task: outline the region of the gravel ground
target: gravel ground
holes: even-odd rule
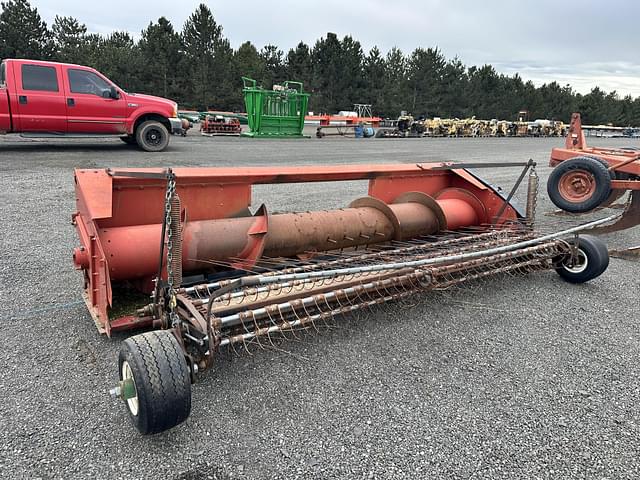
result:
[[[216,370],[205,374],[193,390],[193,411],[187,423],[155,437],[140,437],[131,426],[124,407],[109,398],[107,391],[116,381],[116,360],[121,338],[106,339],[98,334],[81,300],[81,277],[72,267],[70,252],[77,239],[69,217],[74,210],[73,167],[241,165],[275,165],[370,162],[482,161],[486,162],[538,160],[542,186],[546,183],[548,153],[561,139],[446,139],[366,140],[340,139],[273,141],[230,138],[204,138],[196,134],[174,139],[166,152],[149,155],[115,141],[38,141],[0,137],[0,208],[2,223],[0,277],[0,392],[0,478],[153,478],[176,479],[279,478],[638,478],[640,474],[639,300],[640,282],[638,263],[613,259],[607,273],[586,285],[568,285],[551,271],[524,277],[499,277],[455,291],[430,294],[363,314],[321,334],[283,343],[281,349],[220,356]],[[326,185],[319,184],[255,188],[254,203],[266,202],[273,210],[341,207],[367,190],[361,181]],[[483,169],[485,178],[508,189],[520,169]],[[640,227],[607,237],[614,246],[640,245]],[[590,143],[615,146],[634,143],[617,138]],[[538,212],[552,208],[542,191]]]

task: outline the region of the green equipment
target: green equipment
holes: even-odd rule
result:
[[[244,101],[248,119],[249,132],[243,132],[241,136],[272,138],[282,138],[286,137],[303,138],[303,131],[305,118],[307,111],[310,94],[303,92],[303,86],[301,82],[288,81],[281,85],[274,85],[272,90],[267,90],[257,86],[255,80],[242,76],[244,86],[243,91]]]

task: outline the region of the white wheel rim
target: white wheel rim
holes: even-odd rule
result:
[[[564,264],[564,268],[569,272],[574,274],[578,274],[583,272],[587,269],[589,261],[587,256],[582,249],[578,249],[576,253],[576,263],[570,263],[573,257],[570,257],[568,262]]]
[[[129,379],[133,382],[134,388],[136,392],[136,396],[133,397],[126,400],[129,409],[132,415],[137,416],[139,411],[139,404],[137,394],[137,390],[135,384],[135,380],[130,366],[127,361],[124,361],[122,365],[121,373],[123,381],[129,380]]]

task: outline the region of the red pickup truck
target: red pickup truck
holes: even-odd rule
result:
[[[0,65],[0,133],[18,133],[26,137],[118,137],[128,144],[136,144],[144,150],[154,152],[164,150],[169,143],[170,133],[183,133],[184,127],[182,122],[177,116],[177,103],[166,99],[147,95],[127,93],[97,71],[86,66],[19,59],[4,59]]]

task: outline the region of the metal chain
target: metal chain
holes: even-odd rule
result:
[[[171,203],[175,195],[176,189],[176,183],[174,173],[169,173],[168,180],[165,196],[165,220],[167,231],[167,260],[166,264],[167,272],[167,283],[169,298],[168,309],[172,327],[176,327],[180,321],[175,310],[177,302],[175,289],[173,283],[172,261],[173,257],[173,244],[171,222],[172,222],[171,213]]]

